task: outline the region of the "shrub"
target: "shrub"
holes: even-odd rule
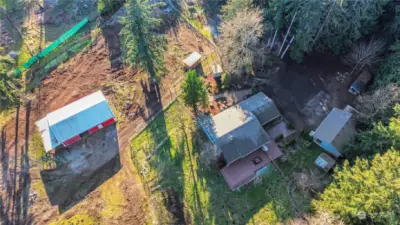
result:
[[[123,0],[99,0],[98,3],[98,11],[102,17],[103,16],[109,15],[115,11],[120,7],[123,5]]]
[[[381,65],[375,78],[374,83],[375,87],[382,87],[392,83],[400,84],[400,66],[398,62],[400,61],[400,42],[398,41],[389,48],[390,52],[390,54],[385,58],[383,63]]]
[[[321,196],[320,200],[314,201],[314,207],[319,210],[323,210],[336,215],[347,224],[399,224],[400,213],[399,210],[400,200],[399,198],[400,188],[399,184],[400,180],[399,168],[400,164],[400,152],[397,150],[391,150],[382,155],[377,154],[371,162],[365,159],[357,159],[354,165],[350,166],[349,162],[345,161],[341,170],[335,170],[334,180],[324,192]]]
[[[295,124],[293,123],[288,123],[287,126],[288,129],[294,130],[295,128]]]
[[[364,157],[370,157],[378,153],[384,153],[388,149],[392,148],[392,147],[397,149],[400,148],[400,106],[396,105],[393,109],[395,116],[391,117],[387,126],[381,122],[373,123],[371,129],[358,133],[355,137],[354,143],[350,143],[344,147],[344,152],[347,158]]]
[[[282,133],[281,135],[280,135],[275,138],[275,142],[279,142],[283,140],[284,136]]]
[[[221,78],[221,85],[222,83],[221,89],[224,90],[228,88],[230,83],[230,75],[229,77],[228,73],[224,73]]]

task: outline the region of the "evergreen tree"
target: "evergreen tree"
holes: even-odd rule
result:
[[[364,131],[362,131],[356,135],[355,142],[346,146],[345,149],[345,155],[349,158],[355,158],[356,156],[363,157],[369,157],[377,153],[384,153],[388,149],[392,148],[400,149],[400,105],[396,105],[393,110],[395,115],[390,120],[387,126],[380,122],[374,123],[371,129]]]
[[[333,0],[326,10],[326,14],[330,11],[330,16],[326,15],[327,22],[323,29],[319,38],[317,47],[321,50],[327,49],[332,51],[337,54],[344,52],[356,41],[368,34],[376,30],[379,17],[384,13],[384,8],[391,0],[368,0],[364,1],[344,0]]]
[[[315,208],[321,210],[326,210],[340,217],[346,224],[370,224],[395,225],[400,223],[400,155],[400,151],[391,150],[382,155],[377,154],[371,162],[365,159],[357,159],[354,165],[350,166],[349,162],[345,161],[341,170],[336,170],[333,183],[331,183],[321,196],[321,199],[313,202]]]
[[[13,78],[7,75],[7,74],[10,70],[11,69],[13,64],[11,59],[7,57],[4,57],[0,56],[0,109],[3,109],[8,108],[13,106],[18,102],[17,93],[16,89],[15,88],[16,80]]]
[[[165,39],[163,35],[157,33],[156,29],[160,24],[162,20],[152,17],[152,9],[163,4],[164,3],[150,4],[148,0],[127,0],[125,5],[127,10],[127,15],[120,20],[123,27],[121,31],[123,41],[125,61],[129,66],[137,66],[146,71],[147,71],[150,77],[153,82],[158,82],[160,74],[164,68],[163,61],[163,52],[165,49]]]
[[[391,45],[389,49],[389,53],[384,60],[382,64],[381,64],[374,80],[374,86],[377,87],[381,87],[391,83],[396,83],[398,86],[400,83],[400,63],[399,65],[400,57],[400,42],[396,41],[393,45]]]
[[[224,20],[229,20],[236,16],[236,15],[238,11],[250,9],[252,5],[252,0],[229,0],[226,5],[223,6],[221,12],[222,10],[222,15]]]
[[[203,107],[207,107],[208,103],[208,97],[206,89],[204,85],[204,83],[198,75],[197,75],[195,70],[190,70],[185,78],[183,85],[182,84],[183,96],[185,104],[193,108],[194,112],[197,113],[198,108],[198,104],[199,105]]]
[[[311,0],[305,0],[301,1],[289,1],[286,7],[288,13],[286,16],[286,22],[288,25],[296,14],[295,22],[292,29],[294,33],[295,37],[294,41],[292,45],[290,54],[293,59],[300,61],[303,57],[303,53],[312,51],[314,44],[314,39],[317,35],[323,25],[326,12],[325,11],[328,5],[328,1],[323,0],[319,1]]]
[[[337,54],[344,52],[356,41],[375,30],[376,30],[379,17],[383,14],[384,8],[391,0],[381,0],[377,1],[373,0],[358,1],[350,0],[285,0],[279,1],[275,0],[271,0],[265,11],[266,19],[271,18],[275,21],[275,29],[283,28],[287,29],[294,15],[297,15],[292,30],[295,37],[294,41],[291,47],[291,57],[299,61],[302,60],[303,54],[309,52],[315,49],[322,51],[330,51]]]
[[[119,8],[123,4],[123,0],[99,0],[97,5],[98,11],[102,16],[109,14],[113,12]]]

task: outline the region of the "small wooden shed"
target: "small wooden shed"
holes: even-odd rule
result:
[[[213,76],[214,78],[218,78],[222,76],[223,72],[223,70],[221,66],[222,65],[217,64],[213,64],[215,65],[212,65]]]
[[[185,59],[183,61],[185,68],[189,69],[193,69],[194,68],[198,65],[200,64],[201,60],[201,54],[197,52],[193,52]]]

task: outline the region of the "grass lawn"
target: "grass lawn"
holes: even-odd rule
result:
[[[207,169],[199,163],[201,147],[200,140],[205,140],[202,131],[198,131],[188,109],[178,101],[170,106],[165,112],[157,117],[142,133],[132,140],[134,162],[152,190],[151,202],[156,208],[154,213],[164,225],[172,221],[171,216],[180,220],[185,220],[193,224],[273,224],[291,219],[295,216],[287,194],[287,188],[278,172],[274,171],[263,177],[260,183],[251,185],[247,188],[243,188],[239,191],[230,191],[219,171],[215,169]],[[322,151],[309,146],[289,156],[285,163],[279,163],[280,168],[288,175],[298,168],[312,168],[315,157]],[[303,212],[309,211],[311,199],[298,192],[293,192],[292,195]],[[153,152],[153,156],[147,160],[148,156]],[[158,149],[155,153],[153,149]],[[168,217],[171,221],[167,221]]]

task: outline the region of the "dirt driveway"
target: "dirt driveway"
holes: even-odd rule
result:
[[[344,73],[351,70],[341,63],[339,57],[315,55],[306,57],[303,64],[298,64],[290,60],[284,61],[276,68],[270,69],[270,82],[261,88],[263,91],[274,100],[281,112],[289,121],[294,123],[297,129],[306,129],[315,128],[326,115],[333,107],[337,107],[341,108],[353,101],[353,97],[346,91],[354,78],[349,78],[344,83],[337,80],[338,73]]]

